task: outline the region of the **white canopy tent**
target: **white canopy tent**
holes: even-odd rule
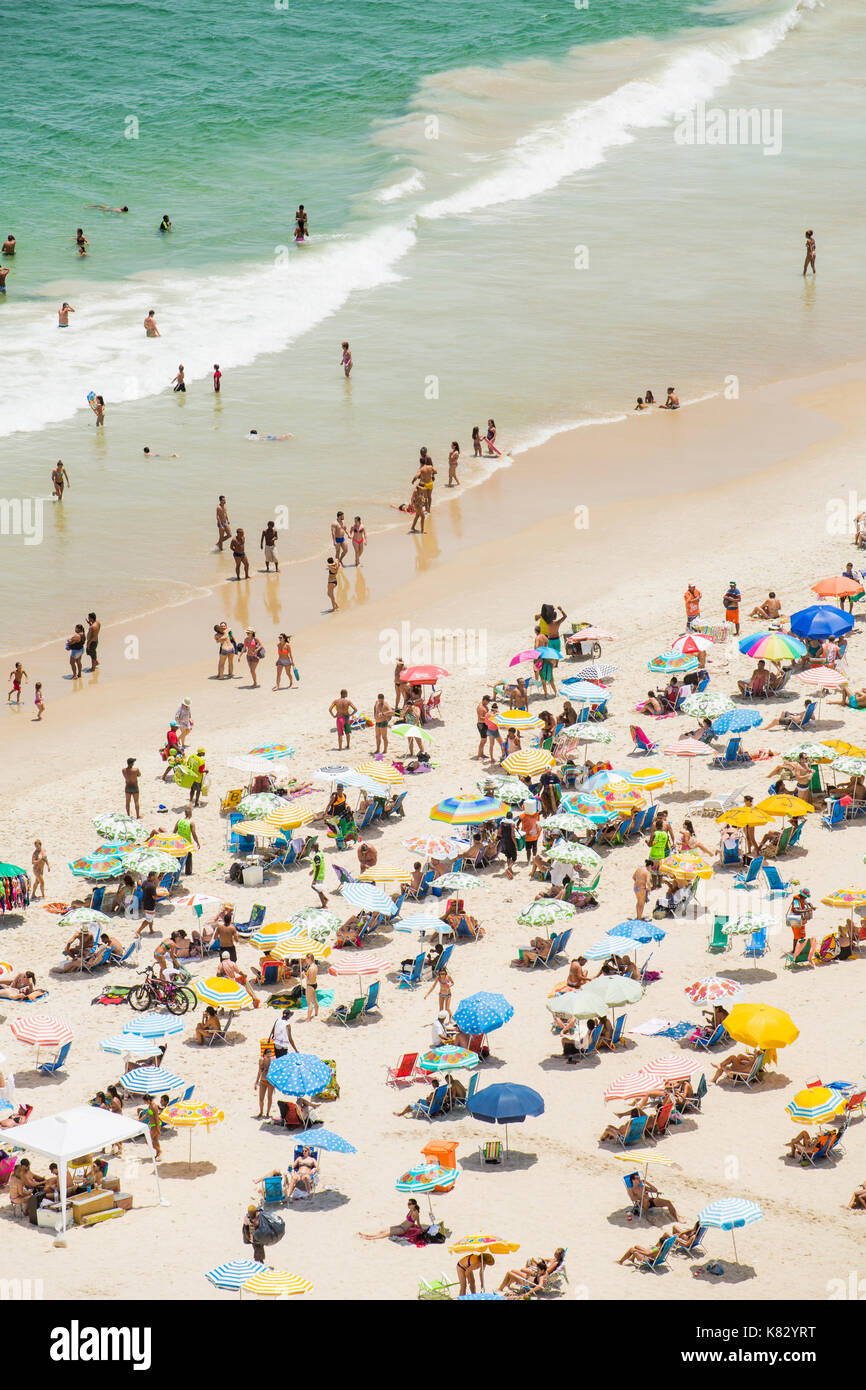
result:
[[[67,1165],[71,1160],[100,1150],[107,1146],[143,1136],[153,1164],[160,1204],[166,1204],[162,1198],[159,1175],[148,1126],[142,1122],[92,1106],[78,1106],[48,1117],[28,1122],[14,1129],[15,1146],[58,1162],[62,1219],[61,1236],[66,1232]]]

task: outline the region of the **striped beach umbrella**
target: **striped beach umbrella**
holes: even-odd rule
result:
[[[173,856],[156,849],[150,849],[146,845],[124,853],[122,859],[123,870],[144,876],[154,872],[160,875],[177,872],[177,861]],[[191,842],[187,847],[187,852],[191,852],[192,846]]]
[[[555,765],[555,759],[552,753],[542,749],[528,749],[512,752],[502,762],[502,768],[510,774],[521,776],[532,776],[548,770]]]
[[[399,869],[393,866],[386,865],[382,866],[376,866],[366,870],[359,875],[358,881],[368,883],[384,883],[405,884],[410,882],[413,875],[413,869]]]
[[[592,681],[587,680],[582,677],[569,677],[560,682],[561,686],[567,689],[569,699],[589,703],[600,703],[610,697],[610,691],[604,686]]]
[[[666,770],[657,766],[649,766],[631,771],[628,776],[629,783],[635,788],[643,788],[652,790],[675,784],[677,780],[675,776]],[[702,749],[706,753],[706,748],[701,744]]]
[[[232,1010],[241,1009],[254,1004],[254,1000],[247,990],[237,981],[223,977],[214,976],[193,981],[191,987],[199,1000],[213,1005],[219,1008]]]
[[[822,1124],[828,1122],[845,1109],[847,1101],[844,1095],[831,1087],[818,1086],[802,1089],[786,1107],[786,1112],[795,1123]]]
[[[841,889],[835,891],[821,900],[824,905],[843,908],[856,908],[866,903],[866,891],[853,889]]]
[[[806,648],[803,642],[790,634],[775,631],[755,633],[738,639],[738,647],[741,653],[754,659],[767,659],[772,661],[795,660],[806,654]]]
[[[427,859],[433,859],[442,861],[454,859],[461,856],[464,851],[469,848],[470,842],[468,838],[455,836],[451,837],[435,836],[415,836],[409,837],[401,842],[404,848]]]
[[[157,850],[176,858],[185,857],[190,849],[190,843],[179,835],[163,833],[158,833],[149,837],[145,844],[147,848]]]
[[[69,863],[68,867],[73,875],[93,879],[118,877],[124,870],[123,861],[117,853],[96,853],[89,855],[83,856]],[[172,868],[175,867],[172,861]]]
[[[394,929],[405,934],[416,930],[420,932],[422,936],[428,931],[438,932],[451,930],[435,913],[427,912],[421,912],[400,918],[399,922],[395,923]]]
[[[711,650],[714,644],[710,637],[696,632],[688,632],[677,637],[671,644],[671,651],[679,654],[696,655],[701,652]]]
[[[255,1274],[242,1285],[242,1289],[259,1296],[279,1297],[285,1295],[300,1295],[311,1291],[314,1286],[310,1281],[298,1275],[285,1271],[266,1268],[263,1272]]]
[[[230,768],[252,776],[271,776],[276,775],[271,760],[258,755],[246,754],[232,755],[226,758],[226,765]]]
[[[521,730],[536,730],[542,727],[542,721],[535,715],[528,711],[509,708],[491,716],[491,721],[499,728],[513,728]]]
[[[372,884],[351,881],[343,884],[340,891],[344,899],[352,905],[362,911],[380,914],[390,917],[396,914],[397,909],[395,904],[383,890]]]
[[[313,1054],[293,1053],[273,1060],[270,1064],[267,1075],[267,1082],[281,1093],[291,1096],[302,1096],[318,1094],[327,1087],[331,1079],[331,1067]]]
[[[430,812],[430,819],[451,824],[476,824],[498,819],[505,815],[507,808],[504,802],[491,795],[470,799],[454,797],[446,798],[435,805]]]
[[[735,708],[719,715],[712,720],[712,731],[717,736],[744,732],[758,726],[762,723],[762,716],[756,711],[751,709]]]
[[[488,886],[483,879],[463,872],[450,871],[434,879],[432,887],[445,889],[452,892],[463,893],[478,889],[484,889]]]
[[[608,935],[587,947],[581,948],[581,952],[588,960],[597,961],[604,961],[613,955],[622,953],[625,942],[624,938]]]
[[[120,812],[107,812],[93,817],[91,822],[101,838],[119,843],[123,842],[128,843],[143,842],[147,837],[147,831],[142,821]]]
[[[283,806],[267,814],[264,819],[267,826],[275,826],[281,829],[294,829],[309,823],[315,818],[316,812],[308,808],[306,809],[299,805],[286,802]]]
[[[279,961],[295,957],[311,956],[315,959],[321,960],[329,956],[331,952],[331,946],[325,941],[319,941],[300,929],[296,929],[282,937],[268,948],[269,954]]]
[[[824,666],[818,666],[802,672],[798,673],[798,678],[803,684],[815,688],[821,688],[829,690],[838,688],[851,678],[843,672]]]
[[[648,668],[652,673],[673,674],[684,674],[698,669],[699,663],[696,655],[670,650],[653,658],[648,664]]]
[[[155,1047],[153,1039],[131,1032],[122,1032],[101,1041],[99,1045],[102,1050],[112,1054],[128,1057],[132,1060],[140,1060],[148,1058],[154,1055]]]
[[[123,1023],[121,1032],[135,1034],[141,1037],[147,1037],[153,1039],[177,1035],[183,1032],[184,1026],[182,1019],[160,1014],[156,1012],[139,1013],[134,1018]]]
[[[610,789],[619,790],[627,790],[631,784],[629,772],[619,769],[602,769],[585,780],[580,789],[583,793],[593,793],[600,796]]]
[[[260,1262],[249,1260],[236,1260],[217,1266],[206,1272],[205,1276],[211,1284],[220,1289],[239,1290],[254,1275],[263,1273],[268,1269],[266,1265]]]
[[[718,1200],[703,1208],[697,1215],[697,1220],[701,1225],[714,1227],[731,1231],[734,1251],[734,1259],[738,1260],[734,1230],[762,1219],[764,1213],[756,1203],[744,1199],[728,1198]]]
[[[514,1013],[514,1007],[503,995],[486,991],[480,991],[464,999],[455,1010],[453,1021],[460,1030],[470,1036],[489,1033],[501,1027],[511,1019]]]
[[[121,1082],[126,1091],[150,1096],[181,1087],[185,1084],[182,1078],[166,1068],[158,1066],[143,1066],[130,1071],[121,1076]]]
[[[582,678],[589,682],[602,682],[611,679],[619,669],[617,665],[610,663],[596,662],[588,665],[582,668]]]
[[[695,738],[685,737],[671,744],[663,749],[663,756],[685,757],[689,759],[702,755],[706,756],[708,752],[707,745]]]
[[[253,945],[269,948],[285,937],[295,932],[299,929],[295,922],[283,921],[259,926],[252,934],[249,939]]]
[[[554,900],[536,900],[520,913],[517,920],[519,925],[532,928],[537,927],[548,927],[558,921],[564,921],[576,915],[577,909],[570,902]]]
[[[603,861],[596,851],[584,845],[576,844],[560,840],[544,853],[544,857],[554,862],[580,866],[594,872],[602,867]]]
[[[419,1058],[417,1064],[419,1068],[429,1073],[442,1072],[448,1072],[461,1069],[472,1070],[477,1068],[480,1060],[477,1054],[468,1049],[450,1045],[430,1049]]]
[[[415,739],[431,745],[436,741],[431,731],[423,726],[416,724],[400,722],[391,725],[390,733],[409,739]]]
[[[691,881],[696,878],[705,879],[711,878],[713,874],[713,868],[698,854],[691,851],[679,854],[675,854],[661,861],[661,870],[668,873],[675,878]]]
[[[53,1016],[37,1014],[14,1019],[9,1026],[17,1040],[31,1046],[42,1047],[61,1047],[72,1040],[73,1034],[69,1024]]]
[[[341,953],[328,968],[328,973],[333,976],[372,975],[391,969],[392,963],[389,957],[382,953],[368,950],[358,954],[353,953],[348,955]]]
[[[386,786],[402,786],[405,779],[404,773],[389,762],[370,760],[357,765],[354,770],[359,774],[370,778],[374,781]]]
[[[271,793],[253,793],[242,798],[237,807],[237,811],[243,819],[258,820],[264,820],[270,813],[281,812],[286,806],[286,799]]]
[[[671,1054],[656,1058],[645,1064],[645,1070],[667,1082],[677,1082],[686,1080],[698,1070],[702,1069],[704,1065],[701,1059],[682,1054]]]
[[[280,742],[274,742],[259,746],[249,751],[250,755],[261,757],[269,761],[278,761],[292,756],[296,750],[292,747]]]
[[[69,910],[58,918],[58,926],[65,927],[87,925],[98,925],[102,927],[110,926],[113,920],[110,916],[92,908],[85,907]]]
[[[681,707],[683,711],[693,717],[701,719],[708,718],[713,719],[728,711],[738,708],[731,698],[720,693],[706,691],[687,696],[684,700]]]
[[[716,1004],[735,1000],[742,994],[743,986],[737,981],[725,977],[711,976],[695,982],[685,987],[684,991],[695,1004]]]
[[[459,1171],[455,1168],[447,1168],[436,1162],[418,1164],[406,1172],[396,1182],[396,1190],[411,1193],[429,1193],[440,1188],[452,1188],[459,1176]]]
[[[256,820],[252,819],[235,823],[232,828],[234,833],[241,836],[251,836],[257,839],[273,841],[279,838],[283,833],[283,826],[268,819],[268,818]]]
[[[667,1088],[667,1084],[664,1079],[645,1068],[620,1077],[611,1084],[604,1093],[605,1101],[620,1100],[632,1100],[644,1095],[662,1095]]]

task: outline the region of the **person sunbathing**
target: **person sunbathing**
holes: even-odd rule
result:
[[[363,928],[364,924],[358,914],[352,914],[338,929],[335,936],[335,941],[339,946],[352,945],[357,945],[359,936]]]
[[[313,1180],[319,1169],[318,1160],[307,1145],[303,1145],[301,1154],[295,1158],[290,1171],[290,1177],[287,1195],[287,1201],[291,1201],[296,1187],[301,1184],[309,1195],[312,1191]]]
[[[674,1250],[691,1251],[699,1243],[699,1234],[701,1230],[701,1222],[697,1219],[691,1227],[681,1227],[674,1224],[670,1232],[675,1238]]]
[[[815,703],[813,698],[807,697],[805,701],[803,710],[798,714],[793,712],[785,711],[779,716],[771,721],[765,726],[765,730],[775,727],[781,727],[802,728],[809,705]]]
[[[534,966],[537,960],[545,961],[549,958],[553,944],[553,939],[540,936],[532,939],[530,947],[521,949],[519,956],[510,963],[514,965],[527,965]]]
[[[397,1117],[404,1117],[411,1114],[414,1114],[418,1105],[422,1103],[429,1109],[432,1105],[434,1099],[439,1086],[436,1086],[423,1098],[423,1102],[416,1101],[408,1103],[401,1111],[392,1113]]]
[[[11,1114],[4,1114],[0,1121],[0,1128],[7,1129],[26,1123],[33,1111],[33,1105],[21,1105],[19,1106],[17,1111]]]
[[[854,1192],[850,1200],[846,1205],[848,1210],[866,1210],[866,1181],[864,1181]]]
[[[261,1201],[269,1200],[273,1201],[286,1200],[287,1193],[286,1188],[286,1180],[281,1170],[273,1170],[259,1179],[255,1180],[258,1193]],[[280,1188],[279,1197],[268,1197],[268,1189],[266,1185],[270,1183],[273,1191],[273,1179],[279,1179]]]
[[[485,931],[478,923],[476,919],[465,912],[463,900],[448,900],[445,911],[440,920],[447,923],[453,933],[457,932],[458,925],[463,924],[476,939],[485,935]]]
[[[813,1158],[831,1136],[835,1141],[838,1136],[836,1130],[824,1131],[813,1137],[807,1130],[802,1130],[797,1136],[786,1142],[791,1158],[798,1158],[802,1162],[807,1161],[809,1157]]]
[[[827,704],[834,704],[853,709],[861,709],[866,708],[866,687],[855,691],[847,681],[839,686],[839,700],[828,699]]]
[[[620,1265],[630,1264],[634,1266],[654,1260],[659,1253],[667,1237],[662,1232],[657,1243],[650,1250],[636,1245],[629,1248],[616,1263]]]
[[[643,712],[651,714],[657,717],[662,715],[665,711],[663,704],[654,691],[650,690],[643,704]]]
[[[554,1252],[552,1259],[535,1258],[528,1260],[525,1266],[519,1269],[508,1271],[499,1286],[498,1292],[507,1292],[513,1296],[535,1291],[546,1283],[549,1278],[561,1269],[565,1255],[565,1249],[561,1247]]]
[[[641,1117],[645,1113],[636,1105],[627,1112],[617,1112],[618,1117],[627,1116],[626,1123],[618,1127],[611,1125],[606,1126],[600,1137],[599,1142],[626,1137],[633,1120]]]
[[[565,981],[554,989],[553,995],[565,992],[578,990],[590,979],[589,974],[586,968],[587,962],[584,956],[571,960],[568,974]]]
[[[211,1036],[221,1031],[219,1017],[214,1007],[209,1005],[205,1008],[202,1018],[195,1026],[196,1040],[201,1044],[208,1042]]]
[[[419,1204],[415,1198],[409,1198],[406,1218],[401,1222],[385,1230],[374,1233],[364,1233],[358,1232],[359,1237],[368,1240],[393,1239],[409,1239],[420,1234],[421,1230],[421,1216]]]
[[[717,1004],[710,1010],[703,1010],[703,1016],[706,1021],[706,1026],[699,1031],[706,1037],[710,1037],[720,1025],[724,1023],[728,1015],[728,1010],[722,1005]]]
[[[85,955],[75,955],[64,964],[52,968],[53,973],[69,973],[73,971],[80,971],[93,966],[103,955],[102,946],[94,946],[92,936],[88,933],[85,938],[90,940],[90,946],[85,945]]]
[[[660,1192],[652,1183],[642,1179],[637,1171],[626,1176],[626,1184],[634,1205],[644,1217],[649,1209],[658,1208],[664,1208],[669,1212],[671,1219],[675,1221],[679,1219],[676,1209],[671,1201],[661,1196]]]
[[[47,991],[37,987],[35,973],[28,970],[15,975],[12,979],[0,986],[0,998],[20,1001],[25,1000],[35,1000],[47,996]]]
[[[604,976],[622,976],[628,978],[636,978],[638,974],[636,964],[631,957],[614,953],[603,963],[595,979]]]
[[[740,1076],[749,1075],[755,1060],[756,1054],[752,1053],[731,1054],[720,1062],[712,1081],[717,1083],[722,1076],[729,1078],[735,1074]]]

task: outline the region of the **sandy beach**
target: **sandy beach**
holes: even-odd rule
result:
[[[96,846],[91,816],[123,808],[121,766],[133,754],[142,770],[142,819],[170,830],[184,805],[180,789],[162,783],[158,749],[181,697],[191,698],[196,742],[206,747],[211,789],[195,817],[202,845],[185,888],[232,899],[242,921],[259,901],[273,922],[315,902],[303,866],[254,889],[224,884],[230,860],[219,798],[238,783],[225,758],[274,739],[296,747],[289,772],[300,781],[338,757],[329,705],[342,686],[368,716],[378,692],[392,693],[393,643],[410,634],[409,659],[435,659],[436,631],[450,652],[429,775],[406,778],[405,820],[374,823],[369,836],[383,863],[412,864],[402,839],[434,831],[428,811],[442,797],[475,792],[476,700],[507,674],[510,655],[532,644],[533,616],[546,601],[617,634],[602,656],[618,666],[610,685],[610,763],[633,769],[629,724],[650,683],[647,662],[684,630],[682,590],[694,578],[709,622],[722,622],[721,596],[732,577],[742,590],[743,633],[762,627],[744,616],[773,588],[787,614],[814,601],[810,585],[858,560],[851,529],[866,427],[866,364],[854,363],[690,406],[560,434],[453,500],[439,486],[428,535],[406,538],[402,526],[374,535],[359,572],[349,567],[338,590],[339,612],[325,615],[323,558],[220,586],[201,598],[103,628],[98,675],[63,681],[65,654],[58,646],[23,653],[31,684],[0,725],[5,791],[0,817],[3,858],[28,868],[33,839],[41,837],[49,859],[48,900],[67,901],[82,888],[66,864]],[[572,1068],[564,1064],[545,1003],[568,969],[524,971],[509,964],[530,933],[516,919],[540,890],[522,861],[510,882],[499,858],[466,903],[488,932],[483,942],[458,942],[451,959],[455,1001],[484,988],[505,994],[515,1017],[492,1037],[478,1085],[509,1079],[541,1092],[545,1114],[511,1128],[511,1160],[485,1169],[477,1150],[494,1132],[463,1112],[431,1122],[393,1116],[402,1104],[384,1076],[404,1051],[427,1048],[436,999],[383,977],[380,1014],[347,1028],[320,1019],[292,1024],[299,1048],[336,1061],[342,1095],[319,1113],[359,1151],[323,1157],[328,1191],[288,1208],[285,1237],[268,1258],[314,1281],[313,1299],[413,1300],[420,1281],[453,1269],[455,1258],[442,1245],[419,1250],[357,1238],[402,1219],[406,1206],[393,1185],[431,1137],[457,1140],[460,1177],[453,1191],[434,1198],[436,1214],[454,1236],[484,1229],[520,1245],[519,1257],[497,1257],[497,1278],[521,1259],[568,1246],[566,1298],[727,1299],[826,1300],[857,1270],[863,1216],[843,1208],[863,1176],[860,1120],[847,1131],[844,1158],[808,1169],[781,1157],[795,1130],[784,1106],[811,1079],[862,1080],[861,959],[792,972],[782,967],[791,940],[780,902],[767,956],[745,960],[740,938],[719,958],[706,951],[714,910],[735,900],[732,871],[719,869],[699,890],[699,916],[667,921],[652,964],[662,974],[628,1010],[623,1046]],[[4,1247],[16,1270],[43,1281],[45,1298],[225,1299],[203,1277],[210,1266],[246,1255],[239,1228],[257,1177],[291,1160],[296,1136],[257,1121],[254,1081],[260,1042],[278,1015],[268,1008],[238,1014],[227,1047],[198,1048],[191,1027],[169,1043],[166,1063],[225,1113],[225,1123],[194,1135],[191,1166],[184,1132],[163,1140],[163,1208],[146,1167],[125,1159],[119,1169],[136,1205],[122,1220],[70,1233],[66,1248],[3,1208]],[[597,1138],[617,1107],[602,1100],[607,1085],[680,1044],[629,1032],[650,1017],[699,1020],[684,985],[716,971],[742,983],[743,999],[787,1010],[801,1031],[756,1088],[711,1085],[701,1110],[654,1146],[674,1165],[649,1171],[687,1225],[714,1199],[743,1196],[760,1204],[764,1219],[737,1234],[738,1264],[725,1231],[710,1231],[705,1248],[724,1265],[721,1277],[700,1272],[707,1261],[676,1256],[664,1276],[642,1275],[614,1264],[629,1244],[652,1243],[663,1219],[630,1220],[621,1178],[628,1169]],[[22,1010],[2,1002],[3,1068],[37,1118],[85,1101],[120,1075],[120,1063],[98,1047],[131,1013],[94,1004],[102,977],[51,976],[63,943],[55,919],[35,902],[22,919],[0,919],[0,954],[18,970],[32,968],[51,993],[42,1011],[66,1019],[75,1033],[67,1067],[55,1078],[35,1075],[31,1051],[14,1041],[7,1026]],[[779,863],[782,876],[810,887],[819,938],[845,915],[819,902],[834,889],[863,885],[862,823],[831,831],[809,816],[799,851]],[[571,957],[633,913],[632,876],[646,849],[636,841],[605,851],[599,905],[574,917]],[[687,796],[684,766],[657,757],[680,780],[655,795],[678,831],[702,799],[736,787],[762,798],[775,760],[728,771],[696,759]],[[268,651],[254,691],[248,677],[217,683],[211,626],[225,616],[236,633],[254,626]],[[753,667],[730,640],[710,653],[711,690],[730,694]],[[863,713],[824,703],[812,735],[861,743]],[[276,632],[291,631],[301,684],[271,692]],[[190,910],[167,908],[141,950],[142,969],[164,933],[196,924]],[[322,833],[331,907],[342,910],[332,863],[358,868],[353,849],[338,853]],[[743,746],[783,752],[798,735],[759,727]],[[387,931],[372,940],[396,965],[411,952],[412,938]],[[480,658],[459,664],[443,631],[476,637]],[[759,707],[765,723],[806,694],[794,677],[782,697]],[[862,677],[862,617],[858,611],[847,663],[856,689]],[[694,726],[682,715],[647,730],[666,745]],[[45,680],[45,721],[33,722],[32,680]],[[697,838],[716,850],[719,827],[696,817]],[[355,981],[327,977],[321,983],[349,1003]],[[352,737],[357,762],[372,754],[372,730]],[[531,710],[560,709],[563,701],[532,694]],[[238,957],[247,970],[259,954],[245,943]],[[115,933],[127,945],[133,925],[119,918]],[[580,664],[564,661],[556,676],[580,674]],[[112,970],[112,982],[133,983],[130,970]]]

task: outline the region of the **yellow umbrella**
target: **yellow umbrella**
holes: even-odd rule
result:
[[[281,827],[265,820],[249,820],[237,823],[233,828],[233,832],[237,834],[272,840],[278,838],[282,832]]]
[[[828,1087],[816,1086],[802,1089],[786,1107],[786,1111],[795,1123],[816,1124],[824,1124],[845,1109],[847,1102],[844,1096]]]
[[[190,843],[177,834],[157,833],[149,838],[146,843],[147,848],[159,850],[174,857],[183,858],[189,853]]]
[[[241,1288],[261,1296],[298,1295],[311,1291],[313,1287],[312,1282],[295,1274],[280,1270],[267,1269],[251,1277]]]
[[[448,1248],[454,1253],[488,1253],[492,1255],[513,1253],[520,1248],[519,1243],[509,1243],[498,1237],[481,1233],[465,1237]]]
[[[794,816],[800,817],[815,811],[815,807],[801,798],[788,794],[775,794],[758,803],[757,808],[766,812],[773,817]]]
[[[655,766],[650,766],[629,773],[628,780],[632,786],[652,790],[668,785],[674,785],[677,780],[675,776],[663,768]]]
[[[250,939],[254,945],[267,947],[288,936],[295,933],[299,930],[289,921],[271,923],[258,927]]]
[[[223,1009],[240,1009],[254,1004],[254,1000],[248,991],[238,982],[225,977],[215,976],[192,981],[191,987],[199,1000]]]
[[[748,826],[758,826],[768,824],[772,817],[769,813],[753,807],[742,806],[734,808],[716,818],[716,823],[741,828]]]
[[[850,888],[837,890],[821,900],[824,905],[842,908],[853,908],[866,903],[866,891]]]
[[[412,879],[413,870],[398,870],[386,866],[372,868],[365,871],[359,876],[359,881],[364,882],[377,883],[382,882],[407,883]]]
[[[286,959],[292,957],[310,955],[317,959],[325,959],[330,953],[331,947],[315,940],[304,933],[298,931],[295,933],[283,935],[278,941],[268,946],[268,954],[276,959]]]
[[[269,812],[265,819],[266,824],[283,829],[297,828],[312,821],[317,813],[313,810],[299,807],[293,807],[287,804],[285,808]]]
[[[842,740],[822,739],[821,741],[825,746],[834,750],[838,754],[853,757],[866,757],[866,748],[861,747]]]
[[[799,1035],[799,1030],[787,1013],[774,1007],[759,1003],[738,1003],[733,1006],[725,1020],[725,1030],[734,1041],[740,1042],[759,1050],[775,1050],[793,1043]]]
[[[188,1162],[191,1163],[192,1129],[203,1124],[209,1130],[211,1125],[222,1122],[225,1116],[223,1111],[207,1103],[175,1102],[160,1112],[160,1120],[176,1128],[189,1127],[189,1151]]]
[[[612,1155],[616,1160],[629,1163],[634,1162],[641,1164],[659,1164],[669,1166],[680,1166],[676,1161],[670,1158],[656,1154],[653,1150],[632,1150],[626,1153]]]
[[[556,761],[552,754],[546,750],[540,749],[529,749],[516,751],[503,760],[502,767],[508,773],[520,776],[533,775],[547,770],[554,766]]]
[[[713,868],[695,852],[687,852],[673,855],[661,862],[660,868],[675,878],[681,878],[685,880],[697,878],[708,879],[713,876]]]
[[[364,762],[353,769],[359,773],[369,777],[378,782],[392,786],[401,786],[404,781],[404,774],[391,764],[384,762],[373,761]]]

